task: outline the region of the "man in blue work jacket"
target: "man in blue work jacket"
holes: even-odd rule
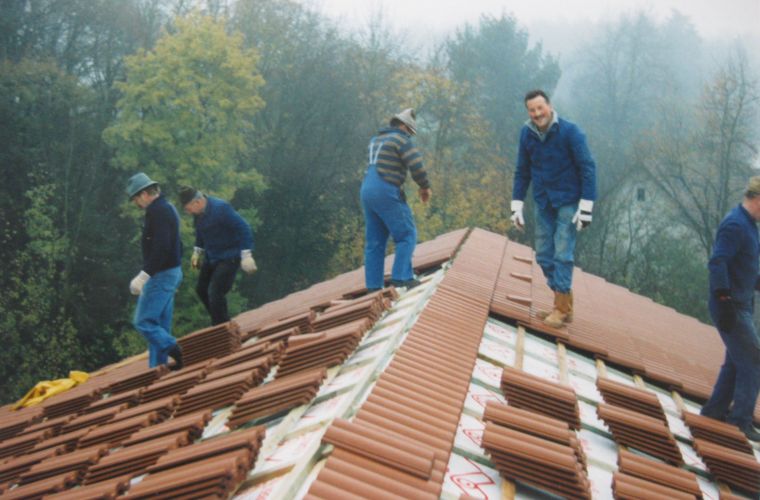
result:
[[[760,435],[752,425],[754,410],[760,386],[760,341],[753,320],[755,290],[760,290],[759,266],[760,250],[757,223],[760,219],[760,176],[751,177],[745,192],[743,201],[729,212],[719,226],[713,248],[713,252],[708,264],[710,293],[709,298],[709,312],[726,348],[725,358],[710,398],[701,411],[702,415],[737,425],[750,440],[760,441]]]
[[[389,236],[393,238],[395,246],[395,254],[390,283],[397,287],[413,288],[421,283],[414,277],[412,262],[417,236],[413,215],[407,203],[403,187],[408,171],[419,187],[419,196],[423,203],[428,203],[432,193],[420,153],[412,139],[416,132],[416,116],[413,109],[408,108],[393,116],[388,127],[382,129],[370,139],[368,165],[361,188],[360,195],[365,221],[365,243],[364,256],[366,289],[377,290],[384,287],[384,263],[386,247]]]
[[[196,239],[191,261],[191,268],[201,270],[195,291],[211,316],[211,326],[230,321],[226,297],[233,284],[239,267],[249,274],[255,272],[257,268],[252,254],[253,246],[253,234],[249,224],[224,200],[206,195],[192,187],[181,187],[180,192],[180,202],[186,213],[193,215]]]
[[[521,230],[525,223],[523,211],[524,199],[532,181],[535,205],[536,225],[535,237],[536,258],[554,295],[553,311],[538,313],[546,325],[557,328],[572,320],[573,300],[571,288],[577,232],[591,224],[593,206],[596,195],[596,167],[586,142],[585,136],[578,126],[559,117],[553,109],[548,97],[542,90],[533,90],[526,94],[524,102],[530,118],[521,129],[511,205],[511,222]]]
[[[174,295],[182,279],[181,262],[182,246],[179,230],[179,216],[174,206],[166,200],[157,183],[141,172],[131,177],[128,182],[126,191],[130,201],[145,212],[145,217],[141,241],[143,263],[141,272],[131,280],[129,289],[132,294],[139,296],[134,318],[134,326],[147,340],[149,347],[149,364],[150,368],[167,364],[170,356],[175,362],[170,369],[177,370],[183,366],[181,349],[171,333],[174,307]]]

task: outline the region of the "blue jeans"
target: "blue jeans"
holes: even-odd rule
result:
[[[754,326],[752,310],[752,304],[741,306],[737,305],[736,324],[731,331],[718,331],[726,348],[725,358],[710,398],[701,411],[702,415],[725,420],[741,428],[751,425],[756,401],[760,387],[760,339]],[[717,324],[717,306],[712,299],[709,308],[713,322]],[[730,407],[733,400],[733,408]]]
[[[391,276],[392,280],[405,281],[413,279],[412,257],[416,244],[417,234],[412,212],[404,199],[400,188],[382,179],[374,166],[370,166],[363,181],[360,193],[365,222],[365,245],[364,254],[366,287],[371,289],[384,287],[384,264],[386,248],[389,235],[393,237],[395,245],[395,255]]]
[[[168,363],[168,353],[177,343],[171,332],[175,293],[183,278],[181,266],[155,273],[145,284],[139,297],[134,317],[134,326],[145,338],[148,343],[149,357],[149,368]]]
[[[572,219],[577,210],[577,204],[566,205],[556,209],[549,206],[542,209],[536,203],[536,229],[535,233],[536,251],[536,259],[542,270],[550,288],[555,292],[568,293],[571,289],[577,231],[576,226],[572,223]]]

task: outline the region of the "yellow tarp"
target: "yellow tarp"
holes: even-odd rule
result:
[[[64,392],[89,379],[89,374],[81,371],[70,371],[69,378],[49,381],[42,381],[36,384],[23,398],[13,405],[12,409],[16,410],[23,407],[27,407],[38,404],[51,396]]]

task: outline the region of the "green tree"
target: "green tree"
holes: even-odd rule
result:
[[[59,70],[53,63],[22,60],[18,64],[7,61],[0,62],[0,135],[7,139],[0,153],[0,164],[4,181],[0,187],[0,211],[3,215],[0,230],[0,255],[5,267],[0,280],[0,329],[3,333],[4,348],[0,354],[2,370],[2,395],[14,398],[40,379],[66,375],[70,368],[91,369],[92,359],[101,359],[109,354],[109,340],[86,319],[88,307],[98,304],[91,289],[79,281],[91,236],[86,227],[97,219],[91,211],[92,198],[80,194],[98,195],[87,175],[96,163],[98,128],[94,127],[93,93]]]
[[[116,150],[115,163],[126,171],[145,170],[173,187],[180,183],[188,183],[212,190],[221,196],[231,197],[238,187],[261,186],[261,179],[256,170],[246,163],[250,150],[249,137],[253,131],[251,119],[265,105],[258,91],[264,82],[257,68],[258,55],[255,50],[242,48],[242,37],[238,34],[227,34],[224,23],[193,12],[188,17],[176,19],[175,31],[160,38],[154,49],[126,58],[127,79],[115,85],[124,94],[118,102],[118,115],[115,123],[104,131],[104,138]]]

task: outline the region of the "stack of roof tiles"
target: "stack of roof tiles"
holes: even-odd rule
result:
[[[209,369],[215,371],[237,366],[244,364],[251,361],[257,361],[263,365],[267,363],[269,368],[278,362],[286,346],[286,341],[276,341],[264,340],[244,347],[232,354],[215,360],[209,365]]]
[[[55,447],[33,453],[23,455],[8,459],[0,465],[0,485],[17,481],[20,475],[28,471],[31,467],[45,459],[64,453],[66,451],[64,447]]]
[[[615,440],[619,443],[636,449],[674,465],[683,465],[683,460],[681,454],[674,437],[666,423],[656,418],[651,417],[638,412],[600,402],[597,408],[597,414],[608,426]]]
[[[435,449],[408,440],[368,423],[352,423],[339,419],[334,421],[323,437],[323,442],[333,445],[335,449],[330,457],[328,466],[320,473],[318,481],[312,485],[307,498],[346,498],[347,493],[368,498],[387,498],[393,496],[401,498],[437,499],[440,488],[436,483],[428,480],[431,476],[440,477],[440,471],[433,470],[437,459]]]
[[[503,426],[487,422],[482,440],[483,447],[491,456],[492,460],[501,474],[509,479],[515,479],[538,487],[566,498],[591,499],[590,484],[575,451],[572,447],[563,445]]]
[[[366,318],[373,324],[385,310],[389,308],[391,303],[390,299],[386,298],[382,291],[379,291],[356,299],[333,305],[324,310],[312,323],[315,331],[320,331],[332,328],[348,323]]]
[[[27,471],[20,475],[18,483],[21,486],[46,479],[63,474],[75,473],[77,482],[83,478],[84,474],[89,467],[97,462],[101,457],[107,453],[107,446],[101,445],[74,451],[66,454],[53,456],[43,460],[33,466]]]
[[[726,483],[731,486],[752,494],[756,496],[760,494],[760,464],[754,456],[701,439],[694,438],[694,447],[699,454],[709,470],[717,479]]]
[[[185,433],[191,441],[199,439],[202,436],[203,430],[211,418],[211,412],[205,412],[200,412],[170,419],[158,424],[144,428],[131,435],[132,436],[121,444],[126,447],[178,433]]]
[[[572,387],[563,384],[555,383],[510,367],[505,367],[502,374],[501,387],[508,400],[509,405],[528,410],[563,420],[573,429],[580,429],[580,414],[575,392]]]
[[[163,455],[176,448],[189,445],[191,442],[187,432],[180,432],[142,443],[138,446],[131,446],[118,449],[102,459],[96,464],[89,468],[83,484],[91,484],[119,478],[126,476],[133,477],[145,472],[148,467],[152,465]]]
[[[248,388],[261,382],[263,378],[261,371],[255,369],[251,371],[247,371],[212,380],[196,385],[183,395],[175,415],[179,416],[207,409],[214,410],[228,406],[238,400]]]
[[[172,395],[133,407],[126,409],[115,414],[113,418],[108,422],[112,423],[142,415],[152,412],[156,412],[159,422],[168,419],[174,412],[180,400],[179,396]]]
[[[228,355],[238,350],[241,345],[241,338],[238,326],[234,321],[231,321],[194,332],[183,337],[178,342],[182,351],[184,365],[189,366],[207,360]]]
[[[91,484],[74,488],[57,493],[52,493],[44,497],[47,500],[71,500],[94,499],[114,499],[125,492],[129,487],[130,476],[123,476],[111,480]]]
[[[35,448],[39,443],[54,435],[52,429],[44,429],[38,431],[27,433],[23,433],[0,443],[0,459],[11,457],[23,454]]]
[[[268,337],[281,332],[297,328],[299,333],[308,333],[313,331],[312,323],[317,314],[312,310],[308,310],[294,315],[282,318],[265,325],[259,329],[253,330],[246,335],[249,337],[254,335],[260,338]]]
[[[95,383],[103,387],[102,392],[112,397],[116,394],[137,390],[151,384],[166,374],[170,370],[164,365],[154,368],[148,368],[147,363],[143,358],[109,370],[106,373],[92,377],[86,384],[91,383]]]
[[[258,387],[252,389],[247,392],[237,401],[229,419],[228,425],[232,428],[241,426],[255,419],[276,414],[283,411],[308,403],[316,396],[320,386],[326,375],[326,371],[323,367],[315,370],[307,371],[280,378]]]
[[[492,270],[500,260],[504,242],[498,236],[480,231],[474,231],[398,350],[350,425],[336,421],[324,437],[336,447],[305,498],[347,498],[351,496],[435,498],[440,495],[443,479],[486,320],[495,282]],[[342,430],[342,437],[336,439],[335,432]],[[377,441],[377,446],[366,448]]]
[[[88,414],[98,412],[111,407],[125,405],[128,407],[132,407],[139,404],[142,396],[143,388],[137,388],[124,392],[111,394],[109,393],[101,399],[95,400],[79,414]]]
[[[172,376],[168,376],[158,380],[149,386],[145,388],[141,398],[143,403],[157,400],[169,396],[182,394],[198,383],[205,377],[206,373],[205,368],[188,371],[183,371],[183,373]]]
[[[607,403],[619,407],[629,409],[660,420],[667,425],[667,420],[663,409],[656,395],[647,390],[629,386],[606,378],[601,377],[597,379],[597,387]]]
[[[23,430],[23,434],[28,434],[48,429],[52,432],[52,435],[56,435],[60,434],[63,427],[76,417],[74,415],[67,415],[50,419],[46,419],[34,424],[30,425]]]
[[[60,432],[66,433],[80,429],[98,425],[105,423],[113,419],[116,414],[127,408],[126,404],[108,407],[98,411],[81,415],[69,420],[68,422],[61,426]]]
[[[50,494],[63,491],[77,484],[78,479],[78,475],[76,471],[62,474],[21,486],[3,493],[3,498],[12,500],[21,499],[38,499]]]
[[[615,500],[636,500],[640,499],[655,500],[695,500],[701,497],[701,491],[699,495],[692,494],[654,482],[620,472],[615,472],[613,475],[613,481],[612,486]]]
[[[10,407],[5,407],[0,410],[0,443],[19,434],[27,427],[39,421],[43,418],[43,409],[37,405],[29,408],[22,408],[17,411],[10,410]]]
[[[565,446],[573,450],[580,465],[586,470],[586,458],[582,447],[575,433],[566,422],[534,412],[490,401],[486,404],[483,420]]]
[[[302,371],[320,367],[328,367],[343,363],[350,354],[355,350],[364,334],[371,326],[372,322],[367,318],[363,318],[317,333],[300,335],[291,339],[279,364],[276,377],[280,378]]]
[[[618,477],[613,484],[613,491],[617,498],[645,498],[649,495],[635,495],[630,488],[639,487],[627,478],[634,477],[672,489],[680,491],[686,494],[691,498],[700,497],[702,493],[695,474],[689,471],[654,460],[621,448],[618,452],[618,471],[626,477]],[[644,491],[653,491],[653,487],[649,485]],[[675,498],[673,495],[668,498]]]
[[[78,448],[84,448],[101,444],[107,444],[110,446],[116,446],[142,428],[150,426],[160,422],[161,418],[157,412],[151,412],[97,427],[92,428],[84,435],[79,439]]]
[[[88,429],[82,429],[63,434],[57,435],[41,441],[36,444],[32,451],[35,452],[44,450],[50,448],[63,447],[66,452],[71,451],[76,448],[81,438],[85,435],[89,433],[91,429],[87,428]]]
[[[262,426],[238,432],[234,432],[213,438],[188,446],[177,448],[160,457],[156,463],[147,469],[148,475],[140,482],[132,486],[127,493],[126,498],[154,498],[158,497],[189,498],[225,498],[230,495],[247,474],[255,462],[266,430]]]
[[[682,415],[683,419],[690,429],[692,436],[709,441],[719,445],[752,455],[753,450],[746,436],[739,430],[737,426],[710,418],[685,411]]]
[[[694,438],[694,446],[712,474],[718,479],[732,486],[753,494],[760,494],[760,465],[755,458],[753,450],[746,437],[736,426],[710,418],[684,411],[683,416]]]
[[[86,383],[75,387],[61,394],[54,398],[50,398],[39,404],[44,410],[44,414],[45,418],[54,418],[70,414],[75,414],[87,407],[97,398],[100,392],[97,388],[93,388],[91,384]]]

